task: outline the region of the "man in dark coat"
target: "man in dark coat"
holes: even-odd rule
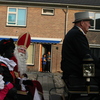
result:
[[[72,23],[74,23],[74,27],[67,33],[64,39],[62,47],[62,55],[61,68],[63,72],[63,78],[64,80],[68,79],[70,75],[76,76],[78,77],[82,77],[79,79],[82,79],[83,75],[83,69],[82,65],[83,63],[82,61],[87,54],[88,54],[94,58],[94,62],[98,63],[97,62],[96,59],[92,55],[90,50],[88,41],[86,37],[86,34],[91,25],[90,24],[91,19],[89,17],[89,13],[87,12],[77,12],[79,13],[75,13],[75,21]],[[98,66],[98,69],[100,69],[99,66],[96,65],[96,69]],[[98,76],[100,76],[97,72],[96,74]],[[95,70],[98,71],[100,70]]]

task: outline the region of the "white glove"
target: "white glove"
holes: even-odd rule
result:
[[[0,90],[4,89],[4,83],[5,83],[3,79],[3,77],[4,76],[0,75]]]

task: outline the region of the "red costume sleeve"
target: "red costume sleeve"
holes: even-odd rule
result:
[[[17,64],[14,68],[14,71],[18,72],[18,64],[17,60],[15,56],[14,56],[11,58],[9,59],[12,60]]]
[[[6,96],[8,92],[12,87],[13,89],[13,87],[12,83],[8,83],[7,86],[6,84],[3,90],[0,90],[0,100],[4,100],[4,99]]]

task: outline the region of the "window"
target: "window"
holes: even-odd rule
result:
[[[92,54],[98,59],[100,59],[100,48],[90,48]]]
[[[100,59],[100,45],[98,44],[89,44],[91,52],[94,56],[95,57],[98,59]]]
[[[54,9],[49,9],[43,8],[42,10],[42,14],[45,15],[54,15]]]
[[[7,25],[10,26],[26,26],[26,11],[27,13],[26,8],[19,8],[15,7],[17,8],[13,7],[8,7],[7,18]]]
[[[91,24],[91,28],[89,29],[94,30],[100,30],[100,13],[94,12],[89,12],[89,14],[92,19]]]
[[[27,61],[27,65],[34,65],[34,44],[30,44],[30,45],[27,49],[28,57]]]

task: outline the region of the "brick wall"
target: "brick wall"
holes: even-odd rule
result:
[[[0,6],[0,19],[2,19],[1,22],[0,29],[1,29],[0,31],[1,35],[19,36],[21,33],[28,32],[30,33],[32,37],[39,37],[54,38],[62,38],[63,35],[61,34],[64,34],[64,11],[63,13],[62,9],[55,9],[55,15],[53,16],[49,16],[43,15],[41,14],[42,10],[42,8],[40,8],[28,7],[27,12],[27,24],[26,28],[18,27],[6,27],[7,10],[7,7],[5,6]]]
[[[6,26],[7,12],[7,6],[0,6],[0,35],[17,36],[18,36],[22,33],[29,32],[31,36],[31,37],[35,37],[52,38],[62,38],[63,40],[64,36],[65,19],[65,14],[63,10],[61,9],[56,8],[55,11],[55,12],[54,16],[52,16],[42,15],[42,8],[40,7],[28,7],[27,10],[27,26],[25,28],[21,27],[8,27]],[[61,51],[62,45],[60,44],[56,45],[53,45],[51,46],[52,50],[52,70],[53,72],[61,70],[60,69],[61,55]],[[76,12],[83,11],[81,10],[70,9],[69,11],[68,9],[68,16],[66,22],[66,32],[70,30],[73,26],[74,17],[74,13]],[[30,68],[32,70],[39,70],[39,56],[40,44],[35,44],[35,59],[34,63],[35,63],[34,67],[31,66],[27,68]],[[92,39],[89,39],[91,43],[91,41],[94,43],[95,42],[91,40]],[[90,35],[87,36],[91,37]],[[94,33],[93,31],[92,33]]]

